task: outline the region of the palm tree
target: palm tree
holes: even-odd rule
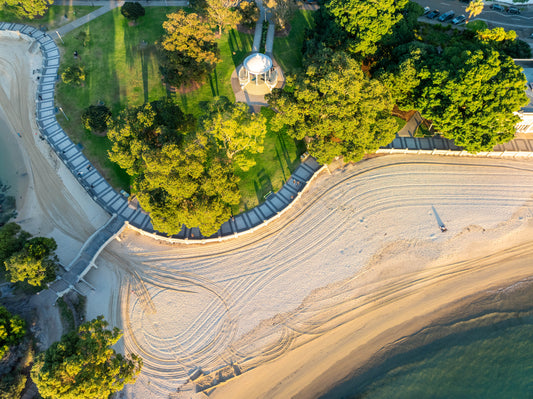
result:
[[[471,0],[469,4],[465,11],[469,13],[468,19],[467,17],[466,23],[468,23],[471,18],[476,16],[480,14],[483,10],[484,6],[484,1],[482,0]]]

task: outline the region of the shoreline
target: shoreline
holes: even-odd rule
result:
[[[341,383],[356,377],[377,363],[376,356],[386,357],[387,351],[434,324],[450,317],[450,311],[460,311],[475,298],[484,297],[533,276],[533,242],[523,238],[533,233],[532,221],[506,236],[505,242],[516,240],[520,244],[500,248],[488,256],[479,254],[491,247],[491,241],[479,248],[474,258],[462,262],[450,257],[447,264],[424,267],[413,273],[406,273],[390,277],[382,281],[376,281],[398,263],[393,259],[389,259],[380,264],[373,264],[360,274],[361,281],[359,295],[346,306],[337,309],[334,317],[321,326],[326,332],[315,337],[303,335],[296,337],[290,351],[273,360],[248,370],[239,376],[215,387],[210,396],[214,398],[256,398],[279,397],[309,398],[320,397],[331,391]]]

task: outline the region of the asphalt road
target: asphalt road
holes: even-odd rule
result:
[[[480,15],[471,20],[477,19],[486,21],[491,29],[492,28],[500,26],[508,30],[510,29],[515,30],[521,39],[525,40],[531,45],[533,45],[533,40],[529,37],[533,32],[533,5],[521,5],[518,3],[513,5],[521,10],[521,14],[517,15],[513,15],[506,12],[493,11],[490,7],[493,4],[501,4],[508,8],[506,4],[495,2],[487,2],[483,11]],[[455,11],[456,16],[463,14],[468,17],[468,13],[465,10],[468,4],[455,0],[444,1],[440,0],[417,0],[416,2],[423,7],[429,6],[433,10],[438,9],[442,13],[451,10]],[[424,17],[420,18],[425,22],[430,22],[439,23],[435,20],[430,20]]]

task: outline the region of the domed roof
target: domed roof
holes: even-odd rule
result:
[[[255,53],[250,55],[244,60],[243,65],[250,73],[255,74],[261,74],[267,72],[272,66],[272,61],[270,57],[264,54],[260,53]]]

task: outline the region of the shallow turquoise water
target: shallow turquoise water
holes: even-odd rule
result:
[[[462,333],[426,348],[414,358],[391,370],[368,386],[364,391],[351,397],[370,399],[411,398],[482,398],[486,399],[515,398],[533,398],[533,317],[530,316],[511,321],[512,327],[507,323],[497,324],[478,330]]]

